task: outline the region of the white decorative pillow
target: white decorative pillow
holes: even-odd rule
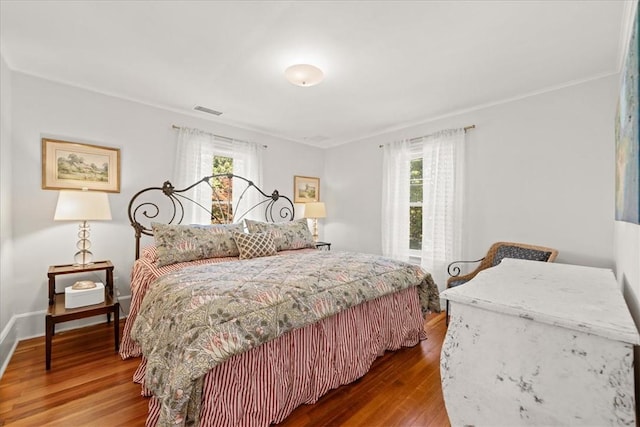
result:
[[[302,218],[297,220],[277,223],[267,223],[245,219],[249,233],[264,232],[270,231],[273,235],[277,251],[288,250],[292,250],[306,248],[314,248],[315,244],[307,223],[307,219]]]
[[[223,257],[234,257],[239,255],[238,248],[231,233],[244,230],[242,224],[232,224],[209,226],[199,226],[179,225],[152,223],[152,227],[157,254],[157,263],[158,267],[176,263],[203,259]]]
[[[277,252],[272,233],[268,232],[262,233],[245,233],[233,232],[233,236],[239,251],[239,255],[240,259],[246,259],[269,256],[276,255]]]

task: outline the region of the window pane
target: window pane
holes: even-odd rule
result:
[[[417,202],[422,202],[423,198],[423,163],[422,158],[418,159],[411,160],[410,171],[410,202],[414,203]]]
[[[421,250],[422,246],[422,206],[414,206],[410,208],[410,249]]]
[[[212,223],[226,223],[232,221],[232,186],[233,182],[232,179],[225,177],[218,177],[213,179],[211,183],[213,188],[211,214],[212,212]],[[214,156],[213,163],[213,174],[222,174],[233,173],[233,159],[229,157],[219,156]]]

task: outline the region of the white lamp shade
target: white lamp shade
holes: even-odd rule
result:
[[[289,82],[295,85],[306,87],[313,86],[321,82],[324,76],[322,70],[310,64],[297,64],[289,67],[285,70],[285,76]]]
[[[305,204],[304,214],[304,218],[326,218],[326,210],[324,202],[311,202]]]
[[[96,220],[111,220],[112,218],[107,193],[101,192],[85,191],[61,190],[59,195],[55,213],[54,220],[77,220],[81,221]]]

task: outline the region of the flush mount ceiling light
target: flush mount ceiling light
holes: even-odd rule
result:
[[[324,76],[322,70],[310,64],[297,64],[289,67],[285,70],[285,76],[289,82],[295,85],[305,87],[313,86],[321,82]]]

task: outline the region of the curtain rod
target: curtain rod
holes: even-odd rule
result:
[[[463,129],[465,133],[470,130],[475,128],[476,126],[475,124],[464,127]],[[431,135],[426,135],[424,136],[416,137],[409,140],[409,142],[414,142],[421,139]],[[380,147],[378,148],[382,148],[385,146],[382,144],[378,146]]]
[[[208,135],[210,135],[217,138],[222,139],[228,142],[232,142],[234,141],[241,142],[245,142],[247,143],[251,141],[249,141],[236,139],[211,133],[210,132],[200,131],[198,128],[197,130]],[[179,130],[183,128],[174,124],[173,123],[172,128],[175,130]],[[263,148],[268,148],[268,145],[262,145]]]

